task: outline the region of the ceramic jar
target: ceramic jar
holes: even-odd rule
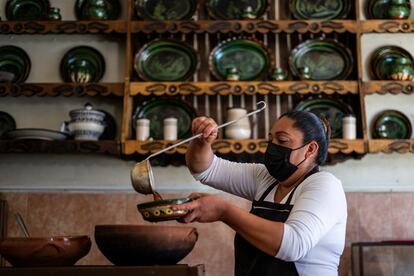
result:
[[[177,128],[177,118],[169,117],[170,118],[165,118],[163,122],[163,130],[164,140],[170,141],[177,140],[178,129]]]
[[[410,7],[410,1],[408,0],[392,0],[390,5],[387,11],[387,14],[389,19],[407,19],[410,15],[411,12]]]
[[[144,141],[148,139],[150,134],[150,120],[145,118],[140,118],[136,120],[136,139],[140,141]]]
[[[235,139],[249,139],[251,136],[251,126],[248,118],[243,118],[237,122],[226,127],[225,128],[225,134],[226,138]],[[229,108],[227,111],[227,121],[231,121],[239,118],[247,114],[247,110],[243,108]]]
[[[350,114],[343,117],[342,122],[342,129],[343,139],[356,139],[356,119],[354,115]]]
[[[105,113],[97,110],[94,110],[91,104],[87,103],[83,109],[70,110],[69,114],[71,119],[67,126],[71,135],[74,136],[74,140],[99,140],[99,137],[103,134],[105,127]]]

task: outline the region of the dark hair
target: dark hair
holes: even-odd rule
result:
[[[315,161],[318,165],[322,165],[325,161],[327,157],[328,153],[328,147],[331,130],[327,119],[323,117],[320,117],[311,112],[305,111],[291,111],[282,115],[280,118],[284,117],[288,117],[294,121],[293,127],[300,130],[303,134],[303,144],[307,144],[313,140],[316,141],[319,147],[317,157]]]

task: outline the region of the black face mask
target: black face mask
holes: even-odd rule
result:
[[[306,155],[303,161],[302,161],[297,165],[290,163],[290,158],[291,152],[302,148],[308,144],[305,144],[297,148],[293,149],[275,144],[270,142],[267,147],[265,154],[265,158],[264,163],[268,171],[273,177],[279,181],[283,181],[287,179],[297,170],[299,165],[302,164],[306,159]]]

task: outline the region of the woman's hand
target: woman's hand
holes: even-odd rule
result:
[[[203,134],[201,138],[199,138],[208,143],[212,143],[217,137],[218,133],[217,127],[217,123],[211,118],[207,117],[196,117],[192,122],[192,131],[194,135],[196,135],[201,133]]]
[[[186,223],[195,222],[213,222],[217,221],[222,220],[225,211],[228,203],[220,196],[207,194],[208,193],[193,193],[189,196],[193,199],[193,201],[186,203],[175,205],[172,210],[187,210],[192,211],[184,217],[181,221]]]

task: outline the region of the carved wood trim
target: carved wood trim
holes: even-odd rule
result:
[[[233,94],[237,95],[244,94],[250,95],[257,94],[318,94],[331,94],[335,93],[344,94],[350,93],[354,94],[358,94],[358,83],[355,81],[287,81],[277,82],[273,81],[265,82],[258,82],[253,82],[132,82],[130,86],[130,92],[133,97],[138,94],[147,96],[152,95],[158,96],[165,95],[173,96],[176,95],[226,95]]]
[[[336,139],[332,139],[329,144],[328,151],[331,154],[342,153],[346,154],[355,153],[360,154],[364,154],[367,152],[366,145],[365,141],[361,139],[354,140]]]
[[[0,97],[13,96],[13,97],[22,96],[67,96],[65,97],[74,96],[124,96],[124,85],[121,83],[93,83],[85,84],[63,83],[24,83],[20,84],[0,83]]]
[[[374,93],[381,94],[395,94],[393,95],[400,94],[413,94],[414,92],[414,82],[406,81],[371,81],[369,82],[364,82],[363,85],[365,93],[366,94],[376,94]]]
[[[345,32],[356,33],[356,21],[348,20],[305,20],[301,21],[295,20],[213,20],[187,20],[185,21],[136,21],[132,22],[132,33],[144,32],[145,33],[176,33],[180,32],[185,33],[202,33],[206,32],[211,33],[227,33],[231,32],[236,33],[270,33],[268,32],[278,33],[282,32],[291,33],[297,32],[302,33],[312,32],[313,33],[319,33],[321,32],[330,33],[334,32],[341,33]]]
[[[89,33],[93,34],[98,33],[126,33],[127,22],[119,20],[109,20],[107,21],[0,21],[0,34],[36,34],[57,33],[55,34],[64,33]]]
[[[369,140],[368,145],[369,153],[377,153],[381,152],[389,154],[394,152],[401,153],[414,153],[414,140],[394,140],[372,139],[374,140]]]
[[[362,21],[361,23],[362,27],[361,28],[363,33],[370,33],[374,32],[379,33],[407,33],[414,32],[414,21],[408,20],[368,20],[366,21]]]

